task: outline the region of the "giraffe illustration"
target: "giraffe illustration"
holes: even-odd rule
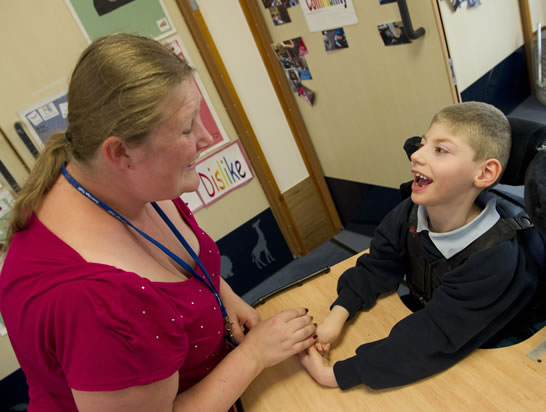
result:
[[[234,275],[232,270],[233,268],[232,262],[229,257],[225,255],[221,255],[221,276],[225,279],[232,277]]]
[[[252,223],[252,227],[256,230],[258,237],[257,243],[252,251],[252,260],[255,265],[260,269],[266,266],[275,260],[269,251],[267,247],[267,243],[265,237],[263,233],[259,227],[260,220],[259,218],[256,222]],[[264,253],[265,258],[266,262],[261,259],[261,254]]]

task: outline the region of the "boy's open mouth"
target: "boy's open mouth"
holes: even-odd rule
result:
[[[429,178],[421,174],[417,173],[415,173],[414,183],[418,186],[421,187],[423,187],[431,183],[432,183],[432,179]]]

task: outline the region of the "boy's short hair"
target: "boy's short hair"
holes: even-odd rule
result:
[[[466,136],[475,152],[474,161],[480,161],[492,158],[496,159],[500,162],[503,172],[506,168],[511,150],[511,130],[509,122],[505,115],[497,108],[489,104],[481,102],[465,102],[448,106],[438,112],[433,118],[431,124],[438,122],[444,124],[453,134]]]

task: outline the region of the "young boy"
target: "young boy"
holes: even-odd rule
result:
[[[498,182],[507,163],[511,146],[511,130],[507,119],[499,110],[485,103],[470,102],[448,106],[435,115],[417,150],[411,155],[411,171],[414,176],[411,198],[403,201],[383,219],[376,231],[368,253],[361,256],[356,265],[341,276],[338,283],[338,297],[333,304],[330,313],[317,329],[319,343],[300,356],[302,363],[315,380],[324,385],[346,389],[361,384],[377,389],[405,385],[447,369],[497,335],[531,301],[538,283],[538,269],[519,242],[514,230],[504,219],[494,197],[483,191]],[[331,343],[339,336],[345,322],[359,311],[371,309],[378,294],[396,290],[405,274],[407,277],[414,313],[398,322],[385,339],[360,345],[355,356],[330,365],[325,357]]]

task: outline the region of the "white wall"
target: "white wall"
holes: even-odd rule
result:
[[[481,0],[481,7],[470,9],[459,9],[454,13],[448,4],[448,0],[440,0],[439,4],[450,54],[453,62],[459,92],[461,92],[524,44],[518,0]],[[540,2],[544,3],[544,0],[535,0],[536,3]]]
[[[291,188],[309,175],[302,159],[272,85],[243,13],[237,0],[197,0],[198,5],[240,99],[278,185],[281,193]]]
[[[529,4],[532,24],[534,30],[536,30],[537,24],[540,22],[543,27],[546,26],[546,0],[528,0]]]

